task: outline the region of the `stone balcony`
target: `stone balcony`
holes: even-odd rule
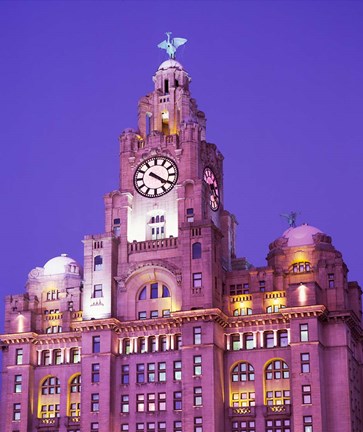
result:
[[[269,405],[265,406],[264,412],[264,416],[267,417],[273,417],[277,416],[282,417],[286,416],[286,417],[290,416],[292,411],[291,406],[290,404],[286,404],[284,405]]]
[[[256,415],[256,407],[254,406],[248,406],[244,407],[230,407],[229,410],[229,417],[255,417]]]
[[[53,418],[38,418],[37,421],[37,429],[43,430],[46,431],[51,431],[55,430],[59,428],[60,421],[59,417],[55,417]]]
[[[177,244],[178,238],[174,237],[167,238],[154,240],[149,240],[145,241],[128,243],[128,254],[143,252],[154,251],[164,249],[169,249],[176,248]]]

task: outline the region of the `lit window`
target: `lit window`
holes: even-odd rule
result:
[[[166,380],[166,363],[164,362],[159,362],[158,365],[158,381],[161,382],[165,382]]]
[[[173,409],[176,410],[182,410],[182,392],[178,391],[173,393]]]
[[[275,419],[273,420],[266,420],[266,427],[265,432],[290,432],[292,431],[291,426],[291,420],[289,419]]]
[[[302,388],[302,403],[305,404],[310,404],[312,403],[311,394],[311,386],[309,385],[303,385]]]
[[[72,380],[70,384],[70,393],[80,393],[81,391],[81,376],[82,375],[78,374]]]
[[[129,365],[122,365],[121,370],[121,383],[124,384],[129,384]]]
[[[290,390],[277,390],[273,391],[266,391],[266,405],[270,406],[275,405],[286,405],[290,404]]]
[[[70,351],[70,362],[72,363],[76,363],[80,362],[80,352],[78,348],[72,348]]]
[[[147,292],[146,285],[145,288],[144,286],[140,292],[138,299],[141,300],[145,300],[146,298]]]
[[[95,286],[94,284],[93,296],[91,297],[96,298],[102,298],[103,296],[103,291],[102,284],[96,284]]]
[[[156,410],[156,402],[155,393],[148,393],[147,396],[147,411],[150,412],[155,412]]]
[[[203,432],[202,421],[202,417],[194,417],[194,432]]]
[[[267,348],[273,348],[274,346],[274,335],[273,331],[266,331],[264,334],[264,346]]]
[[[147,379],[149,383],[154,382],[155,382],[156,377],[155,368],[155,363],[148,363],[147,366]]]
[[[313,432],[313,423],[312,416],[304,416],[303,419],[303,424],[304,428],[303,432]]]
[[[203,405],[202,398],[202,387],[194,387],[194,406],[201,406]]]
[[[201,355],[197,355],[193,357],[193,375],[196,376],[202,375],[202,357]]]
[[[181,360],[176,360],[178,361],[174,361],[174,369],[173,379],[177,381],[182,379],[182,364]]]
[[[193,273],[193,287],[196,288],[201,287],[202,285],[202,273],[198,272],[199,273]]]
[[[53,351],[53,360],[55,365],[57,365],[61,364],[62,360],[62,353],[60,349],[57,349]]]
[[[240,350],[241,348],[241,342],[240,335],[238,334],[232,334],[231,337],[231,344],[232,350]]]
[[[70,403],[70,410],[69,410],[71,418],[72,417],[79,417],[81,413],[81,405],[78,401],[78,403]]]
[[[166,393],[164,392],[160,393],[158,393],[158,410],[161,411],[166,411]]]
[[[136,382],[139,383],[144,383],[145,381],[145,365],[143,364],[137,364],[136,369]]]
[[[200,242],[196,242],[192,244],[192,259],[200,259],[202,255],[201,243]]]
[[[14,393],[21,393],[22,389],[22,375],[15,375],[14,378]]]
[[[92,352],[95,353],[100,353],[100,336],[93,336],[92,339]]]
[[[136,431],[139,432],[139,431],[143,431],[145,430],[144,428],[144,424],[142,423],[136,423]]]
[[[44,381],[41,387],[41,394],[44,395],[49,395],[60,394],[60,382],[58,378],[53,376],[46,379]]]
[[[16,403],[14,404],[13,405],[13,421],[20,421],[21,419],[21,405],[20,403]]]
[[[162,297],[165,298],[170,297],[170,292],[168,288],[164,285],[162,287]]]
[[[144,412],[145,410],[145,395],[143,394],[137,394],[136,397],[136,411],[139,412]]]
[[[256,348],[255,347],[254,338],[253,333],[245,333],[243,336],[244,344],[244,348],[248,350]]]
[[[139,320],[146,319],[147,317],[147,312],[145,311],[142,311],[138,312],[138,318]]]
[[[303,342],[309,341],[309,335],[308,324],[300,324],[300,341]]]
[[[122,343],[123,353],[128,354],[130,354],[131,350],[131,342],[129,338],[124,338],[126,339],[123,339]]]
[[[197,345],[202,343],[202,331],[201,327],[193,327],[193,344]]]
[[[243,391],[245,392],[233,392],[232,395],[232,407],[236,408],[239,407],[255,406],[255,392],[249,392]]]
[[[255,379],[255,374],[254,369],[252,365],[246,362],[240,362],[232,369],[231,378],[232,378],[232,382],[236,382],[240,381],[243,382],[250,381],[254,381]]]
[[[60,409],[60,405],[58,404],[53,404],[47,404],[41,405],[41,418],[53,418],[58,417],[61,415],[59,413]]]
[[[150,297],[151,299],[155,299],[158,298],[158,284],[156,283],[152,284],[151,283],[150,292]]]
[[[301,372],[304,373],[309,373],[310,371],[310,354],[308,353],[302,353],[300,354],[301,366]]]
[[[95,394],[91,394],[91,412],[98,412],[99,410],[99,393],[93,393]]]
[[[99,423],[97,422],[92,422],[91,425],[91,432],[98,432],[99,430]]]
[[[180,421],[174,421],[174,423],[173,432],[182,432],[182,422]]]
[[[129,395],[122,395],[121,398],[121,412],[124,413],[129,413]]]
[[[232,432],[256,432],[256,422],[253,420],[248,421],[244,420],[242,421],[233,421],[232,424]]]
[[[299,263],[294,263],[292,266],[292,271],[293,273],[297,273],[310,272],[311,270],[311,264],[308,262],[297,262]]]
[[[284,361],[280,360],[272,360],[267,366],[265,372],[265,376],[266,380],[288,379],[289,377],[289,370],[288,366]]]
[[[93,363],[92,366],[92,374],[91,379],[92,377],[92,383],[96,383],[100,381],[100,364],[98,363]]]
[[[188,208],[186,211],[187,218],[187,222],[194,222],[194,209],[192,208]]]
[[[158,432],[166,432],[166,422],[159,422],[158,425]]]
[[[98,255],[94,257],[94,271],[98,271],[102,270],[103,266],[103,259],[101,255]]]
[[[278,342],[280,347],[284,347],[288,346],[288,331],[286,330],[282,330],[278,331]]]
[[[154,310],[150,312],[150,317],[151,319],[158,318],[158,310]]]
[[[162,317],[170,317],[170,309],[163,309],[162,312]]]
[[[21,348],[17,348],[15,352],[15,363],[16,365],[20,365],[23,364],[23,349]]]
[[[121,432],[128,432],[129,430],[129,425],[127,424],[122,424],[121,427]]]

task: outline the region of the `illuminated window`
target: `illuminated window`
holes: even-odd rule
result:
[[[175,348],[176,350],[180,350],[182,346],[182,335],[180,334],[176,334],[175,337]]]
[[[150,382],[155,382],[156,377],[155,364],[156,363],[148,363],[147,366],[147,380],[150,384]]]
[[[243,391],[245,392],[233,392],[232,395],[232,407],[240,407],[255,406],[255,392],[249,392]]]
[[[284,361],[280,360],[272,360],[267,366],[265,370],[265,379],[268,380],[289,379],[289,370],[288,366]]]
[[[22,375],[15,375],[14,378],[14,393],[21,393],[22,389]]]
[[[303,424],[304,428],[303,432],[313,432],[313,421],[312,416],[304,416],[303,419]]]
[[[81,413],[81,406],[80,402],[76,403],[70,403],[70,416],[73,417],[79,417]]]
[[[43,350],[41,353],[41,364],[44,365],[49,365],[51,364],[51,360],[50,351],[48,350]]]
[[[162,312],[162,317],[170,317],[170,309],[163,309]]]
[[[239,350],[241,349],[241,345],[240,336],[239,334],[232,334],[230,338],[231,346],[232,350]]]
[[[202,331],[201,327],[193,327],[193,344],[201,344],[202,342]]]
[[[143,287],[141,291],[140,292],[138,299],[141,300],[145,300],[147,297],[147,291],[146,287]]]
[[[53,361],[55,365],[58,365],[62,363],[62,353],[60,349],[57,349],[53,351]]]
[[[92,339],[92,352],[95,353],[100,353],[100,336],[93,336]]]
[[[73,393],[80,393],[81,391],[81,376],[82,375],[78,374],[71,380],[70,387],[70,392]]]
[[[100,364],[98,363],[94,363],[92,364],[91,377],[92,383],[98,383],[100,380]]]
[[[15,352],[15,363],[16,365],[20,365],[23,364],[23,349],[21,348],[17,348]]]
[[[94,271],[98,271],[102,270],[103,266],[103,259],[101,255],[98,255],[94,257]]]
[[[188,208],[186,211],[187,222],[194,222],[194,209],[192,208]]]
[[[150,312],[150,318],[153,319],[158,318],[158,310],[154,310]]]
[[[121,398],[121,412],[124,413],[129,413],[129,395],[122,395]]]
[[[192,244],[192,259],[200,259],[202,255],[201,243],[200,242],[196,242]]]
[[[299,263],[294,263],[292,266],[292,271],[293,273],[297,273],[310,272],[311,270],[311,264],[308,262],[297,262]]]
[[[139,383],[144,383],[145,381],[145,365],[143,364],[137,364],[136,367],[136,382]]]
[[[54,333],[58,333],[62,332],[62,326],[51,326],[47,328],[46,329],[46,333],[49,334]]]
[[[41,418],[55,418],[60,416],[59,412],[60,410],[60,406],[61,405],[52,403],[53,404],[42,404],[41,407],[41,412],[40,414]]]
[[[182,392],[178,391],[173,393],[173,409],[176,410],[182,410]]]
[[[147,411],[150,412],[155,412],[156,410],[156,402],[155,393],[148,393],[147,396]]]
[[[94,286],[93,293],[92,297],[95,298],[102,298],[103,296],[103,289],[102,284],[97,284],[95,285]]]
[[[302,353],[300,354],[301,368],[301,372],[304,373],[309,373],[310,371],[310,354],[308,353]]]
[[[273,420],[266,420],[266,427],[265,432],[290,432],[292,431],[291,426],[291,420],[289,419],[275,419]]]
[[[124,340],[123,338],[122,345],[123,353],[126,354],[130,354],[131,348],[131,342],[129,338],[125,338]]]
[[[154,336],[149,336],[148,340],[149,348],[149,352],[156,352],[157,345],[156,344],[156,337]]]
[[[233,316],[239,316],[252,315],[253,312],[251,308],[238,308],[240,309],[235,309],[233,312]]]
[[[161,382],[165,382],[166,380],[166,363],[164,362],[159,362],[158,365],[158,381]]]
[[[266,308],[266,313],[276,313],[280,311],[278,310],[285,308],[286,306],[282,304],[278,304],[280,305],[271,305]]]
[[[129,425],[127,424],[122,424],[121,427],[121,432],[128,432],[129,430]]]
[[[253,420],[248,421],[244,420],[240,421],[233,421],[232,424],[232,432],[257,432],[256,427],[256,422]]]
[[[202,426],[203,424],[202,417],[194,417],[194,432],[203,432],[203,428]]]
[[[174,361],[173,366],[174,364],[173,373],[173,378],[176,382],[177,381],[182,379],[182,361],[180,360],[176,360],[178,361]]]
[[[201,406],[203,405],[202,396],[202,387],[194,387],[194,406]]]
[[[308,324],[300,324],[299,329],[300,327],[300,341],[303,342],[309,341],[309,333]]]
[[[121,383],[124,384],[129,384],[129,365],[122,365],[121,370]]]
[[[274,332],[272,331],[268,331],[264,332],[264,346],[267,348],[273,348],[274,346]]]
[[[156,430],[156,428],[155,423],[151,422],[149,422],[148,421],[147,426],[146,432],[155,432]]]
[[[156,283],[152,284],[151,283],[150,290],[150,297],[151,299],[155,299],[158,298],[158,284]]]
[[[136,431],[139,432],[139,431],[143,431],[145,430],[144,428],[144,424],[142,423],[136,423]]]
[[[202,285],[202,273],[198,272],[199,273],[193,273],[193,287],[196,288],[201,287]]]
[[[95,393],[91,394],[91,412],[98,412],[99,410],[99,393]]]
[[[244,347],[244,348],[248,350],[256,348],[255,347],[254,338],[253,333],[246,333],[243,335]]]
[[[97,422],[92,422],[91,424],[91,428],[90,432],[98,432],[99,430],[99,423]]]
[[[193,358],[193,374],[194,376],[198,376],[202,375],[202,356],[200,355],[195,355]]]
[[[160,392],[162,393],[158,393],[158,410],[161,411],[166,411],[166,393],[164,392]]]
[[[145,311],[139,311],[138,314],[138,318],[139,320],[146,319],[147,317],[147,312]]]
[[[53,376],[48,378],[44,380],[42,385],[41,388],[41,394],[44,395],[60,394],[60,380],[56,377]]]
[[[136,397],[136,411],[139,412],[144,412],[145,410],[145,395],[143,394],[137,394]]]
[[[80,361],[80,352],[78,348],[72,348],[70,351],[70,362],[73,363],[79,363]]]
[[[239,382],[254,381],[255,379],[255,374],[253,366],[249,363],[245,362],[240,362],[232,369],[231,376],[232,382]]]
[[[311,386],[309,385],[303,385],[302,388],[302,403],[305,404],[310,404],[312,403],[311,394]]]
[[[290,404],[290,390],[276,390],[274,391],[267,391],[266,394],[266,405],[272,406],[273,405],[285,405]]]
[[[159,341],[159,345],[160,351],[164,352],[167,351],[167,337],[165,336],[160,336]]]
[[[166,422],[159,422],[158,425],[158,432],[166,432]]]
[[[173,432],[182,432],[182,422],[180,421],[174,421]]]
[[[165,298],[170,297],[170,292],[168,288],[164,285],[162,287],[162,298]]]
[[[21,405],[20,403],[16,403],[14,404],[13,405],[13,415],[12,417],[13,421],[20,421],[21,419]]]
[[[284,347],[288,346],[288,331],[286,330],[282,330],[278,331],[278,341],[279,347]]]

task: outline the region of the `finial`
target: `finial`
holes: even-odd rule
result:
[[[188,40],[184,38],[173,38],[171,41],[170,38],[171,32],[166,32],[167,38],[167,40],[165,40],[157,45],[160,48],[166,50],[167,54],[168,54],[170,59],[175,59],[175,54],[178,47],[185,44]]]
[[[290,227],[296,227],[296,221],[297,217],[300,213],[299,212],[295,212],[291,211],[290,213],[286,214],[281,214],[279,215],[283,217],[287,220]]]

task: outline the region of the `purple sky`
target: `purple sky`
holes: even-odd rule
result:
[[[0,6],[0,68],[1,218],[2,295],[23,292],[28,272],[36,266],[43,266],[48,259],[65,252],[82,263],[83,235],[103,232],[103,195],[118,187],[118,137],[123,129],[136,126],[137,99],[153,89],[152,76],[166,55],[155,46],[165,38],[164,31],[189,39],[177,58],[193,78],[191,92],[208,118],[207,139],[217,144],[225,158],[225,208],[235,214],[239,222],[237,255],[246,256],[255,266],[264,265],[269,244],[288,227],[279,214],[295,210],[301,212],[299,223],[307,222],[332,236],[334,245],[341,251],[350,270],[350,279],[363,282],[363,232],[362,228],[363,142],[363,1],[357,1],[159,1],[1,1]]]

